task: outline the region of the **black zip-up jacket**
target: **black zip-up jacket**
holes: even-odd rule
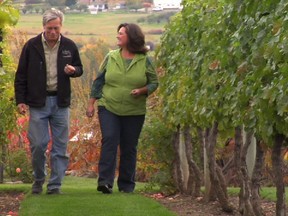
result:
[[[47,94],[46,87],[47,80],[45,56],[41,37],[42,33],[27,41],[22,50],[14,82],[15,91],[16,105],[23,103],[32,107],[43,107],[45,104]],[[67,107],[70,105],[71,97],[71,88],[70,77],[80,77],[83,73],[83,69],[78,49],[73,41],[61,35],[61,39],[58,52],[57,61],[57,103],[59,107]],[[63,71],[66,64],[74,66],[76,70],[73,75],[68,75]]]

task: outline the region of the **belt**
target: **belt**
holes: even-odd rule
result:
[[[47,96],[57,96],[57,91],[47,91],[46,94],[47,92]]]

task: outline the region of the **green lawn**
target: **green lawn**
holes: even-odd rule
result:
[[[94,216],[125,216],[129,215],[138,216],[175,216],[175,214],[169,211],[157,202],[140,194],[140,191],[144,188],[144,184],[138,184],[135,193],[131,194],[127,194],[118,192],[116,187],[113,194],[103,194],[96,191],[96,179],[72,177],[65,177],[62,190],[64,194],[58,195],[45,195],[46,187],[43,194],[39,195],[32,195],[30,192],[31,185],[24,184],[20,185],[0,185],[0,191],[7,190],[29,191],[21,204],[19,215],[22,216],[75,216],[85,215]]]
[[[276,200],[276,188],[274,187],[262,187],[260,190],[260,194],[262,198],[268,200],[276,202],[277,198]],[[236,196],[238,196],[240,189],[238,188],[228,188],[228,191],[229,195]],[[286,192],[286,199],[288,203],[288,195]],[[287,192],[287,189],[286,190]]]
[[[62,216],[66,215],[73,216],[85,215],[94,216],[124,216],[128,215],[139,216],[175,216],[175,214],[169,211],[157,202],[152,199],[146,197],[141,193],[146,185],[142,183],[138,183],[134,194],[127,194],[118,192],[115,186],[113,194],[103,194],[96,191],[96,179],[87,178],[71,177],[67,176],[64,180],[62,190],[65,193],[61,195],[45,195],[46,187],[42,195],[33,195],[30,193],[31,189],[31,184],[0,184],[0,192],[7,191],[22,191],[26,193],[26,198],[22,201],[20,209],[19,216]],[[276,191],[275,187],[263,187],[261,190],[261,196],[266,199],[273,201],[276,201]],[[228,188],[228,193],[232,196],[237,196],[239,192],[239,188]],[[286,193],[286,200],[288,197]]]
[[[98,13],[97,15],[85,14],[69,14],[65,15],[65,20],[63,26],[62,33],[67,36],[73,39],[80,38],[86,40],[90,39],[91,37],[100,38],[104,39],[107,43],[112,44],[116,44],[116,38],[117,28],[120,23],[127,22],[132,22],[137,23],[137,19],[149,16],[149,14],[141,13],[133,13],[125,14],[110,12],[105,13]],[[16,30],[20,30],[24,32],[27,32],[29,37],[31,37],[42,31],[42,16],[34,14],[29,14],[27,15],[21,15],[18,23],[16,26]],[[148,34],[148,31],[153,30],[160,29],[164,29],[164,23],[156,24],[149,24],[145,23],[140,25],[146,36],[146,41],[151,41],[155,43],[159,42],[160,36]]]

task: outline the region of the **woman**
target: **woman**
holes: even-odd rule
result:
[[[134,191],[135,185],[135,176],[138,139],[144,122],[146,110],[146,97],[156,90],[158,86],[157,76],[155,70],[146,54],[148,50],[145,45],[145,37],[138,25],[125,23],[119,25],[117,29],[118,33],[117,37],[119,49],[110,51],[102,63],[98,77],[94,80],[88,105],[86,115],[91,118],[94,114],[94,104],[97,99],[98,103],[98,113],[102,136],[102,145],[99,166],[99,174],[97,190],[107,194],[112,193],[112,189],[114,181],[116,165],[117,152],[118,144],[120,147],[120,154],[119,175],[117,181],[119,191],[129,193]]]

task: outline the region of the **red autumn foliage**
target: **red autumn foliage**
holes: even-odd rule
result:
[[[87,123],[81,128],[77,130],[73,137],[71,137],[70,142],[68,146],[68,151],[70,154],[70,161],[69,165],[68,170],[77,170],[84,173],[88,171],[90,172],[94,172],[98,173],[98,161],[100,156],[101,140],[101,134],[97,117],[94,117],[93,120]]]
[[[98,172],[97,165],[100,153],[101,134],[99,128],[98,119],[84,126],[76,119],[71,121],[70,132],[69,137],[70,141],[68,145],[68,153],[70,157],[70,162],[67,170],[75,170],[80,173],[84,173],[88,171]],[[18,128],[14,131],[7,134],[9,140],[8,151],[11,152],[16,152],[21,149],[25,151],[27,156],[27,160],[31,161],[31,154],[29,145],[28,134],[28,126],[29,116],[22,116],[17,119]],[[48,158],[49,156],[52,144],[52,141],[50,141],[46,153]],[[89,137],[84,137],[88,134],[92,135]],[[73,138],[75,139],[76,136],[76,140],[71,139]],[[49,163],[48,166],[49,169]]]
[[[30,159],[31,155],[29,147],[28,133],[26,129],[27,127],[28,129],[28,116],[21,116],[23,117],[19,117],[17,120],[18,129],[14,131],[11,132],[10,130],[7,135],[7,136],[9,140],[8,151],[12,151],[10,152],[16,151],[20,148],[25,150],[25,151]]]

